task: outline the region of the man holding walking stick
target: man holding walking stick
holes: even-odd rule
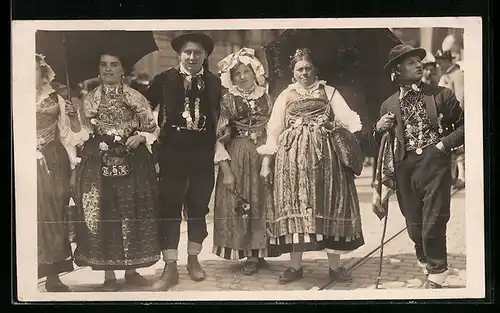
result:
[[[408,234],[415,245],[416,256],[420,265],[425,268],[427,279],[423,286],[425,288],[441,288],[447,276],[446,226],[450,218],[451,150],[463,144],[464,140],[464,120],[463,111],[458,100],[450,89],[421,83],[423,72],[421,60],[427,55],[425,49],[416,49],[408,45],[397,45],[389,52],[389,60],[385,67],[393,82],[398,83],[399,89],[382,104],[380,118],[375,127],[375,135],[379,140],[383,132],[394,130],[394,177],[398,202],[402,213],[406,220]]]

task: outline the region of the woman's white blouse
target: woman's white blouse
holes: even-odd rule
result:
[[[318,90],[320,86],[324,86],[328,99],[330,99],[330,104],[334,114],[334,120],[338,126],[341,126],[353,133],[362,130],[362,124],[359,115],[350,108],[342,96],[335,88],[328,85],[323,81],[318,81],[312,89],[306,90],[297,83],[290,85],[279,95],[274,104],[270,119],[267,126],[267,139],[266,143],[257,149],[258,153],[264,155],[272,155],[276,153],[278,146],[278,141],[280,134],[285,130],[285,113],[288,102],[289,96],[293,90],[303,95],[307,93],[311,94]]]

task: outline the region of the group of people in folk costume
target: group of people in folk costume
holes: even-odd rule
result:
[[[73,263],[104,272],[103,291],[119,290],[115,270],[124,270],[126,284],[151,287],[155,291],[166,291],[179,283],[178,249],[183,208],[188,216],[187,271],[193,281],[203,281],[207,275],[198,259],[207,233],[206,215],[214,186],[215,192],[213,253],[224,259],[245,259],[242,270],[250,276],[266,265],[265,259],[290,254],[290,265],[278,278],[283,285],[303,278],[302,255],[308,251],[326,251],[329,263],[330,280],[349,280],[349,275],[340,263],[340,255],[355,250],[364,244],[359,202],[354,181],[361,172],[363,161],[355,135],[362,127],[359,116],[351,110],[336,88],[317,78],[317,62],[308,48],[298,48],[290,63],[294,81],[273,101],[264,88],[264,68],[250,48],[244,48],[219,62],[220,77],[210,72],[205,62],[214,49],[212,38],[200,33],[188,33],[175,38],[170,43],[181,59],[179,65],[157,75],[143,94],[122,82],[129,64],[124,64],[119,51],[106,51],[96,60],[101,84],[86,94],[80,110],[57,94],[49,85],[56,75],[41,55],[36,55],[38,194],[38,277],[46,277],[46,291],[70,291],[58,274],[73,270]],[[450,150],[463,143],[463,115],[458,100],[448,88],[423,86],[421,59],[426,55],[421,50],[401,45],[391,51],[386,69],[401,89],[382,105],[381,118],[375,129],[376,134],[396,128],[395,167],[400,207],[408,222],[410,238],[414,241],[418,261],[428,266],[428,288],[441,287],[446,271],[446,224],[449,216]],[[65,208],[71,196],[76,201],[75,250],[72,254],[64,221]],[[156,264],[162,258],[165,265],[162,274],[153,285],[135,270]],[[214,164],[220,166],[217,179]]]

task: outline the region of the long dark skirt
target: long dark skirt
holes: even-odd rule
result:
[[[67,229],[64,220],[65,209],[68,204],[70,196],[69,183],[71,172],[69,161],[66,150],[59,141],[55,140],[46,145],[42,150],[43,159],[37,160],[37,219],[38,225],[37,229],[38,263],[38,278],[54,275],[73,270],[73,263],[70,243],[69,242]]]
[[[78,222],[76,236],[77,248],[75,252],[75,263],[80,266],[89,266],[96,270],[122,270],[148,267],[154,264],[159,260],[160,252],[157,219],[157,181],[153,156],[143,143],[138,147],[129,156],[131,172],[127,177],[102,177],[101,172],[101,162],[99,146],[100,140],[96,137],[89,140],[82,151],[82,162],[77,173],[77,192]]]

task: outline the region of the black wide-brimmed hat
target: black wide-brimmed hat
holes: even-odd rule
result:
[[[214,43],[212,39],[208,35],[201,33],[196,33],[186,33],[179,36],[175,38],[171,41],[171,45],[174,50],[178,53],[180,53],[182,49],[186,42],[193,42],[198,43],[204,47],[208,57],[213,52],[214,48]]]
[[[388,70],[396,64],[401,61],[405,58],[411,56],[418,56],[422,59],[426,58],[427,53],[425,49],[421,48],[415,48],[410,45],[405,44],[401,44],[392,48],[389,54],[389,60],[384,67],[384,70]]]

